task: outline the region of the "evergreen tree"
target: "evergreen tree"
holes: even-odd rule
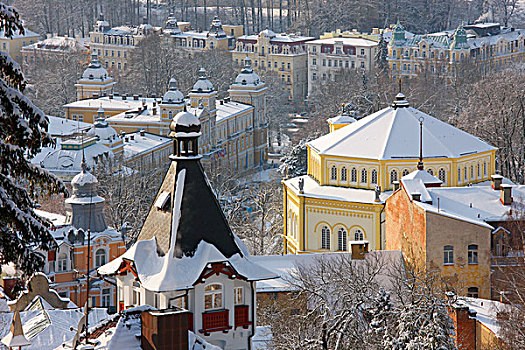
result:
[[[290,177],[294,177],[303,175],[307,174],[307,148],[306,146],[307,140],[301,140],[298,144],[294,145],[287,154],[284,155],[281,159],[281,164],[278,170],[285,176]]]
[[[44,114],[27,98],[22,94],[25,87],[24,78],[19,65],[4,52],[0,52],[0,264],[12,262],[26,274],[30,274],[43,266],[44,256],[36,250],[48,250],[53,242],[45,221],[34,213],[35,199],[39,194],[65,192],[65,187],[57,178],[27,161],[39,152],[42,147],[52,144],[52,138],[46,133],[48,121]],[[24,34],[24,29],[18,11],[13,7],[0,3],[0,28],[8,38],[17,33]]]

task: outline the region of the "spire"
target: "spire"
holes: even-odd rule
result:
[[[419,118],[420,128],[420,136],[419,155],[419,161],[417,167],[418,170],[424,170],[423,159],[423,124],[424,118],[422,117]]]

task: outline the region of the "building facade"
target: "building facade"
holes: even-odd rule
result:
[[[23,47],[35,43],[39,40],[39,35],[36,33],[26,28],[24,34],[15,33],[10,37],[6,37],[4,31],[0,31],[0,50],[8,54],[12,58],[20,64],[22,64],[23,60],[21,52]]]
[[[123,26],[111,28],[109,23],[104,20],[104,16],[101,14],[93,29],[90,33],[90,48],[92,53],[98,54],[99,60],[103,67],[115,72],[123,72],[127,71],[131,57],[133,51],[140,41],[149,35],[155,33],[160,33],[161,28],[153,27],[145,21],[140,26]]]
[[[460,26],[454,31],[447,31],[422,35],[415,35],[409,38],[405,35],[405,31],[402,25],[398,23],[392,30],[392,39],[388,45],[388,53],[387,60],[392,75],[398,77],[409,78],[423,73],[436,76],[450,78],[455,75],[461,64],[471,65],[479,68],[483,72],[500,69],[519,62],[523,62],[525,55],[525,29],[504,28],[497,23],[488,23]]]
[[[353,244],[369,243],[369,250],[385,249],[384,213],[384,204],[396,182],[417,168],[420,151],[428,172],[439,178],[445,186],[463,186],[488,180],[495,171],[495,148],[469,134],[409,106],[403,95],[399,94],[392,106],[355,121],[346,116],[341,116],[338,129],[307,144],[307,175],[285,180],[283,201],[285,244],[285,253],[348,251]],[[350,123],[342,127],[344,120]]]
[[[182,26],[178,24],[176,18],[171,14],[168,18],[163,33],[164,37],[176,48],[191,52],[202,52],[210,50],[214,50],[227,51],[235,48],[236,38],[243,35],[243,29],[242,25],[223,25],[218,17],[214,18],[208,31],[190,30],[189,26]]]
[[[277,34],[270,30],[266,29],[257,35],[245,35],[238,38],[235,48],[232,52],[232,57],[234,64],[241,66],[247,56],[253,64],[253,68],[257,71],[271,70],[278,74],[287,87],[287,93],[290,100],[303,101],[307,94],[308,74],[308,59],[306,43],[315,38],[289,34]]]
[[[334,81],[337,75],[361,73],[370,71],[374,69],[376,53],[379,43],[378,35],[369,35],[352,32],[347,32],[335,31],[337,32],[326,33],[319,39],[307,42],[308,56],[308,96],[321,84],[327,80]]]

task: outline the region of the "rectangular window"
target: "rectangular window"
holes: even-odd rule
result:
[[[107,307],[111,306],[111,292],[109,288],[107,288],[102,290],[102,298],[101,302],[102,302],[101,306],[103,307]]]
[[[234,304],[236,305],[240,305],[244,304],[244,298],[243,291],[243,287],[237,287],[235,288],[234,289]]]
[[[365,50],[363,49],[361,49],[361,55],[365,55]]]
[[[317,47],[315,46],[313,46],[313,52],[315,53],[317,50],[316,51]]]
[[[349,61],[345,61],[345,68],[349,68]]]
[[[328,67],[331,67],[332,66],[332,62],[330,58],[328,61]]]
[[[361,66],[360,64],[361,68],[365,68],[365,63],[363,62],[361,62]]]
[[[317,79],[316,73],[313,73],[312,76],[312,81],[316,81]]]
[[[468,248],[468,264],[478,264],[478,246],[476,245],[469,245]]]
[[[322,66],[326,66],[326,59],[323,59],[322,64]]]
[[[316,59],[314,58],[312,61],[312,65],[314,65],[315,67],[316,63]]]
[[[289,63],[287,63],[287,69],[290,70],[291,68],[291,64]]]
[[[446,245],[448,246],[444,246],[444,265],[450,265],[454,264],[453,247],[454,246]]]

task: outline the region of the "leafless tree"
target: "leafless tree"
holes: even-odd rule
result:
[[[413,270],[406,270],[401,262],[393,261],[377,252],[367,254],[364,260],[353,260],[347,255],[336,254],[317,258],[312,264],[297,266],[297,272],[293,274],[289,282],[296,294],[291,298],[290,304],[303,303],[303,307],[291,314],[288,307],[278,309],[267,303],[266,309],[261,310],[262,318],[271,325],[273,333],[273,349],[405,349],[409,348],[436,349],[442,347],[448,349],[456,349],[451,336],[453,332],[453,324],[447,313],[447,300],[441,292],[438,280]]]

